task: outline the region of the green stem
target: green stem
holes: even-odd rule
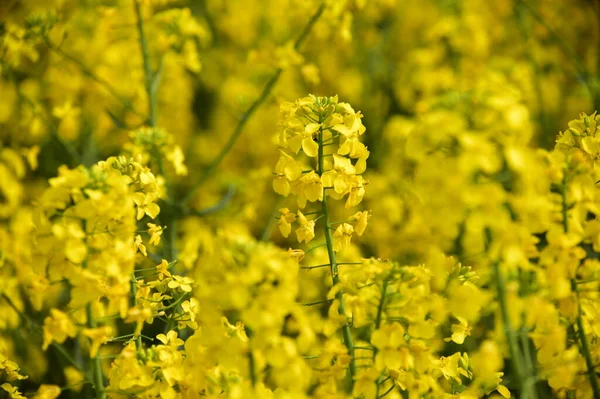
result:
[[[333,240],[331,229],[329,228],[330,224],[327,197],[326,193],[324,188],[323,192],[322,209],[324,231],[333,286],[340,284],[339,271]],[[349,366],[349,370],[351,379],[349,389],[351,393],[353,386],[356,373],[356,365],[353,340],[349,324],[347,321],[342,328],[342,332],[344,344],[351,359]],[[319,142],[318,159],[318,175],[321,176],[324,172],[323,136],[323,131],[319,129],[318,138]],[[338,290],[336,294],[336,298],[339,302],[339,313],[347,319],[347,315],[342,291]]]
[[[137,26],[139,37],[139,43],[143,61],[145,80],[145,88],[148,100],[148,125],[155,128],[157,124],[157,102],[155,78],[158,73],[154,73],[150,64],[150,57],[144,27],[143,19],[139,0],[134,0],[135,11],[137,19]],[[165,178],[165,183],[167,190],[165,225],[168,227],[164,247],[165,257],[170,261],[176,260],[177,254],[176,242],[177,232],[176,218],[173,212],[173,190],[167,179],[167,175],[161,152],[155,149],[153,156],[157,159],[161,175]]]
[[[561,195],[562,215],[562,219],[563,229],[566,234],[568,231],[568,215],[567,192],[567,172],[566,167],[563,173],[563,179],[561,187]]]
[[[135,275],[135,270],[133,274],[132,272],[132,277],[130,281],[130,305],[132,308],[137,306],[137,281]],[[137,336],[135,341],[136,343],[136,347],[138,350],[142,348],[142,344],[141,335]]]
[[[202,185],[212,174],[220,164],[232,148],[235,143],[240,136],[249,120],[260,106],[265,102],[283,72],[283,68],[278,68],[267,82],[258,98],[252,103],[248,109],[242,116],[235,127],[234,131],[221,151],[210,164],[198,180],[192,187],[183,199],[182,203],[187,203],[192,199],[196,192]],[[325,9],[325,3],[322,3],[315,13],[308,22],[294,44],[294,49],[298,50]]]
[[[311,266],[302,266],[301,269],[307,270],[311,270],[316,268],[329,267],[330,265],[330,263],[326,263],[328,264],[323,264]],[[364,263],[360,262],[338,262],[337,265],[361,265]]]
[[[500,269],[500,262],[496,260],[492,263],[492,268],[496,282],[496,286],[497,296],[500,307],[500,311],[505,334],[508,345],[511,358],[511,362],[516,381],[519,386],[521,394],[527,392],[525,385],[527,381],[523,368],[524,360],[521,352],[519,348],[517,337],[512,327],[508,310],[508,303],[506,295],[506,290],[504,278]],[[490,230],[486,228],[486,253],[492,240],[492,235]]]
[[[248,361],[249,373],[252,386],[256,386],[257,377],[256,376],[256,372],[255,359],[253,353],[251,349],[249,349],[248,356]]]
[[[94,358],[90,358],[92,370],[91,369],[92,377],[92,382],[96,399],[105,399],[106,397],[101,360],[98,352]],[[97,323],[94,317],[93,306],[92,302],[88,302],[86,306],[87,326],[90,329],[94,329],[97,327]],[[87,233],[87,222],[84,220],[82,224],[83,231]],[[86,269],[88,265],[88,259],[86,258],[82,264],[82,268]],[[84,239],[87,246],[87,236]]]
[[[535,367],[532,356],[531,347],[528,336],[527,332],[527,328],[524,326],[521,330],[520,334],[521,344],[523,351],[524,355],[525,367],[527,377],[524,383],[526,391],[524,391],[522,395],[522,399],[529,399],[527,398],[537,399],[538,395],[537,394],[536,385],[537,377]],[[522,317],[524,318],[525,314],[523,313]],[[525,322],[523,320],[523,325]]]
[[[383,281],[380,300],[378,305],[375,323],[375,330],[378,330],[380,328],[382,319],[383,312],[385,305],[385,301],[387,293],[387,287],[389,282],[387,278]],[[381,383],[378,378],[376,382],[376,389],[375,398],[379,398]],[[374,362],[377,354],[379,350],[374,346],[372,358]]]
[[[267,223],[261,235],[261,241],[265,242],[269,240],[271,233],[276,221],[278,220],[277,216],[279,212],[279,208],[281,207],[281,203],[283,202],[281,197],[278,197],[275,202],[274,208],[271,217],[267,218]]]
[[[498,301],[499,301],[501,315],[507,341],[508,342],[512,365],[517,381],[521,388],[521,393],[526,392],[524,385],[526,379],[523,372],[523,363],[516,336],[512,327],[508,310],[504,278],[500,270],[499,262],[497,260],[493,265],[493,271],[495,275]]]
[[[600,399],[600,387],[598,381],[596,377],[596,373],[594,369],[594,364],[588,340],[585,331],[583,323],[581,304],[579,292],[577,290],[575,284],[572,284],[575,288],[577,296],[578,304],[577,322],[578,332],[579,339],[581,343],[581,350],[584,356],[586,364],[588,377],[593,393],[593,399]]]
[[[148,124],[152,127],[156,127],[156,96],[154,95],[153,84],[153,73],[150,64],[148,48],[144,30],[143,20],[139,0],[134,0],[135,10],[137,21],[137,27],[139,35],[139,42],[142,53],[145,76],[145,86],[147,94],[149,111],[148,120]]]
[[[333,299],[324,299],[326,300],[321,300],[307,303],[303,303],[302,306],[312,306],[327,303],[329,303],[333,301]]]
[[[91,358],[92,364],[92,373],[93,385],[96,395],[96,399],[106,399],[106,394],[103,379],[103,375],[101,361],[98,353],[94,358]],[[87,322],[88,328],[93,329],[97,327],[93,312],[92,303],[88,303],[86,308],[87,314]]]

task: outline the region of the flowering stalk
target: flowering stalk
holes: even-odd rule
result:
[[[329,201],[345,199],[345,208],[350,209],[359,204],[364,196],[366,183],[362,177],[369,154],[366,146],[360,141],[360,137],[365,131],[361,113],[354,110],[349,104],[339,102],[337,97],[317,97],[312,95],[290,103],[281,104],[282,120],[280,142],[280,158],[275,168],[274,191],[286,197],[291,193],[296,195],[298,207],[303,210],[308,204],[320,202],[320,211],[315,211],[293,213],[287,208],[280,209],[281,215],[278,223],[281,233],[286,237],[291,233],[292,223],[297,222],[299,227],[295,232],[299,242],[309,243],[315,236],[315,226],[321,219],[325,243],[308,249],[302,256],[316,248],[323,246],[327,249],[328,263],[321,265],[301,267],[306,270],[329,266],[335,297],[303,305],[308,306],[337,301],[337,312],[340,316],[343,344],[349,357],[348,373],[350,378],[349,391],[353,389],[357,372],[354,344],[347,310],[340,284],[339,266],[345,264],[356,264],[357,262],[337,262],[337,253],[350,247],[353,234],[362,235],[370,215],[368,211],[358,212],[340,222],[331,222]]]
[[[322,214],[324,219],[323,223],[332,281],[334,287],[340,283],[338,266],[331,230],[327,200],[327,196],[325,192],[326,188],[323,186]],[[352,336],[349,323],[347,321],[342,328],[343,340],[349,354],[351,358],[349,368],[351,379],[350,387],[352,388],[356,374],[356,367],[355,354]],[[323,130],[320,127],[318,135],[318,139],[319,143],[317,172],[321,179],[324,172]],[[342,291],[338,290],[336,294],[336,298],[339,302],[339,313],[347,319],[344,300]],[[324,122],[320,120],[319,123]]]
[[[577,333],[580,343],[580,348],[586,363],[588,377],[592,390],[594,399],[600,399],[600,387],[596,376],[595,367],[589,344],[583,323],[580,293],[574,276],[571,281],[571,285],[576,294],[577,300],[577,314],[576,319],[577,329]],[[561,189],[561,199],[563,222],[563,229],[565,234],[568,233],[568,217],[567,188],[567,170],[565,167]]]

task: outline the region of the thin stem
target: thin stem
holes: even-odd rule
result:
[[[92,372],[93,384],[96,396],[96,399],[106,399],[106,394],[104,386],[102,368],[101,364],[101,360],[98,353],[94,358],[91,358],[92,364]],[[92,303],[88,303],[86,308],[87,314],[87,322],[88,328],[93,329],[97,327],[93,312]]]
[[[234,196],[236,191],[235,186],[231,185],[228,188],[227,193],[214,205],[200,210],[196,210],[192,209],[186,212],[191,215],[196,216],[205,216],[217,212],[222,209],[226,207],[231,201]],[[275,208],[275,214],[279,211]]]
[[[106,397],[101,360],[98,352],[94,358],[90,356],[92,371],[92,382],[96,399],[105,399]],[[97,327],[97,323],[94,317],[92,301],[87,303],[86,307],[87,325],[89,329],[94,329]],[[87,257],[82,264],[82,268],[87,268],[88,262]],[[83,231],[87,231],[87,222],[83,220]],[[84,239],[87,246],[87,235]]]
[[[156,96],[154,95],[153,84],[153,73],[150,64],[148,48],[144,30],[141,8],[139,0],[134,0],[135,10],[137,21],[137,27],[139,35],[139,42],[142,53],[145,76],[145,86],[147,94],[149,111],[148,118],[148,124],[152,127],[156,127]]]
[[[325,299],[327,300],[322,300],[306,303],[302,304],[302,306],[312,306],[327,303],[329,303],[333,301],[333,299]]]
[[[202,185],[212,174],[230,151],[241,134],[250,119],[256,111],[265,101],[269,96],[273,88],[279,79],[283,71],[283,68],[278,68],[267,82],[258,98],[252,103],[245,113],[243,113],[229,139],[221,151],[210,164],[198,180],[192,187],[182,201],[184,204],[190,201],[194,196],[196,192]],[[325,3],[322,3],[315,13],[308,22],[294,44],[294,49],[298,50],[325,9]]]
[[[330,263],[326,263],[328,264],[323,264],[311,266],[302,266],[301,269],[309,270],[317,268],[328,267],[330,266]],[[364,263],[360,262],[340,262],[336,264],[339,265],[361,265]]]
[[[386,294],[387,294],[388,279],[386,278],[383,282],[382,287],[382,291],[380,299],[378,306],[377,311],[375,322],[375,330],[378,330],[380,328],[382,319],[383,312],[385,305]],[[376,398],[378,398],[380,390],[381,384],[376,382]],[[374,362],[378,352],[377,348],[373,349],[372,359]]]
[[[267,218],[267,223],[261,235],[261,241],[266,242],[264,241],[268,241],[271,236],[271,233],[276,221],[278,220],[277,215],[279,213],[279,209],[282,202],[282,201],[281,197],[278,197],[275,202],[275,204],[274,208],[272,212],[272,216],[268,219]]]
[[[563,229],[566,234],[568,231],[568,215],[567,192],[567,172],[566,167],[563,173],[563,179],[561,187],[561,197],[562,213],[562,217]]]
[[[135,272],[134,272],[130,281],[130,305],[132,308],[137,306],[137,283],[135,275]],[[137,336],[135,341],[136,343],[136,347],[138,350],[142,348],[142,344],[141,335]]]
[[[385,392],[382,395],[378,396],[376,397],[378,398],[382,398],[386,396],[390,393],[392,392],[395,387],[395,384],[391,384],[393,385]]]
[[[505,333],[511,357],[511,363],[518,382],[521,387],[521,393],[526,391],[523,386],[525,380],[522,366],[524,364],[521,358],[521,354],[519,350],[517,339],[511,324],[506,295],[504,276],[502,274],[500,270],[499,262],[496,260],[493,264],[493,270],[496,280],[497,295],[500,306],[500,310]]]
[[[326,246],[328,245],[325,242],[324,244],[320,244],[310,248],[303,252],[306,254],[315,250],[316,249]]]
[[[575,288],[577,296],[578,303],[577,322],[578,331],[578,335],[581,345],[581,350],[584,356],[586,364],[588,377],[593,393],[593,399],[600,399],[600,387],[596,375],[594,368],[594,364],[588,340],[584,329],[581,305],[580,295],[576,288],[576,285],[572,284]]]
[[[333,239],[330,227],[329,213],[325,188],[323,192],[322,209],[322,213],[324,220],[323,224],[327,250],[328,254],[332,281],[334,287],[340,283],[339,272],[338,265],[334,249]],[[351,393],[353,386],[356,373],[356,365],[353,339],[348,321],[342,328],[343,340],[350,358],[349,370],[351,379],[349,389]],[[318,155],[318,173],[320,177],[324,172],[323,136],[323,132],[320,128],[318,135],[319,144]],[[339,314],[347,318],[343,294],[342,290],[338,290],[336,294],[336,298],[339,302]]]
[[[520,335],[521,343],[524,355],[525,367],[527,377],[525,384],[527,390],[523,393],[522,398],[525,399],[529,398],[536,399],[538,398],[536,387],[536,381],[537,379],[535,367],[532,356],[531,346],[529,340],[526,327],[522,327]],[[525,318],[525,314],[523,312],[522,316],[523,320]]]
[[[248,359],[249,373],[252,386],[255,386],[257,378],[256,377],[256,372],[255,359],[252,351],[251,348],[248,352]]]

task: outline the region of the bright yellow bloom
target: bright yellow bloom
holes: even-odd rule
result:
[[[63,343],[69,337],[75,337],[76,333],[76,329],[75,326],[68,315],[57,309],[54,308],[50,310],[50,316],[46,317],[44,321],[43,330],[44,341],[42,346],[45,351],[52,342]]]
[[[273,187],[274,191],[283,196],[287,197],[290,192],[290,182],[296,181],[298,179],[302,176],[302,166],[295,161],[291,156],[280,150],[280,157],[276,165],[275,170],[277,175],[273,183]]]
[[[95,358],[97,356],[100,346],[104,344],[109,341],[113,336],[113,328],[110,326],[101,326],[103,327],[91,328],[87,328],[83,330],[83,334],[91,339],[90,356],[91,358]]]
[[[172,280],[168,282],[168,287],[172,289],[176,289],[178,288],[182,290],[184,292],[191,292],[192,290],[192,284],[194,284],[194,280],[188,277],[182,277],[177,275],[173,275],[175,276],[172,276]]]
[[[367,223],[371,216],[369,211],[363,211],[362,212],[358,212],[351,216],[350,219],[358,222],[354,225],[355,232],[361,237],[365,230],[366,229]]]
[[[315,226],[315,220],[308,221],[302,212],[298,211],[298,222],[300,223],[300,227],[295,231],[297,236],[298,242],[302,242],[309,243],[315,236],[314,230]]]
[[[134,243],[136,250],[138,250],[145,256],[147,256],[147,251],[145,245],[143,244],[142,237],[139,235],[138,234],[135,238]]]
[[[11,382],[16,380],[20,380],[28,378],[28,377],[20,374],[20,369],[17,363],[8,359],[1,351],[0,354],[0,378],[7,381]]]
[[[35,395],[32,397],[35,399],[53,399],[58,398],[61,393],[61,389],[59,386],[55,385],[50,385],[42,384],[39,388]]]
[[[164,334],[159,334],[155,337],[164,344],[170,346],[177,348],[183,345],[184,343],[183,339],[178,338],[177,332],[173,330],[170,330],[166,335]]]
[[[162,234],[163,230],[163,226],[158,226],[152,223],[147,223],[148,228],[149,228],[148,232],[151,236],[149,243],[151,245],[158,245],[160,242],[160,238]]]
[[[350,246],[352,235],[354,231],[353,226],[347,223],[341,223],[336,229],[333,236],[334,238],[334,251],[339,252],[349,248]]]
[[[8,383],[3,383],[5,384],[0,385],[0,389],[1,388],[8,393],[10,399],[26,399],[26,397],[22,395],[19,391],[17,387],[15,387]]]
[[[296,220],[296,216],[294,213],[290,212],[288,208],[282,208],[278,210],[282,214],[278,221],[278,225],[282,236],[287,238],[291,232],[291,223]]]

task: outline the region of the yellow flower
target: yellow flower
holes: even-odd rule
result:
[[[303,175],[299,182],[298,191],[298,204],[300,208],[304,208],[307,200],[311,202],[322,201],[323,199],[323,184],[320,177],[313,171],[312,171]]]
[[[148,319],[152,317],[152,309],[138,306],[128,308],[127,316],[124,321],[126,323],[136,323],[136,328],[134,332],[135,337],[140,335],[143,327],[143,323]]]
[[[15,387],[8,383],[3,383],[5,384],[0,385],[0,389],[1,388],[8,393],[10,399],[28,399],[20,393],[17,387]]]
[[[113,333],[113,328],[110,326],[101,326],[103,327],[91,328],[87,328],[83,330],[83,334],[91,339],[90,356],[91,358],[95,358],[97,356],[100,346],[104,344],[109,341],[112,337]]]
[[[303,250],[299,249],[295,249],[289,248],[288,250],[288,254],[292,257],[296,259],[298,262],[304,259],[305,254]]]
[[[145,256],[147,256],[147,251],[145,245],[143,244],[142,237],[139,235],[138,234],[135,238],[134,243],[136,250],[138,250]]]
[[[187,326],[193,329],[198,329],[198,324],[196,321],[196,317],[200,310],[200,306],[199,302],[196,298],[192,298],[189,300],[184,301],[181,305],[183,312],[187,317],[187,319],[180,320],[179,323],[180,328]]]
[[[81,390],[83,386],[82,382],[83,382],[85,378],[81,371],[76,368],[71,366],[64,367],[64,374],[67,385],[74,387],[70,388],[78,392]]]
[[[367,223],[371,216],[369,211],[365,211],[361,212],[358,212],[354,214],[354,215],[350,217],[350,220],[354,220],[358,222],[354,225],[354,228],[356,232],[360,237],[364,232],[366,228],[367,224]]]
[[[45,351],[52,342],[63,343],[69,337],[75,337],[76,333],[76,329],[75,326],[67,314],[64,313],[57,309],[50,309],[50,316],[46,317],[44,321],[43,332],[44,341],[42,346]]]
[[[184,163],[185,159],[183,152],[179,146],[174,146],[172,150],[166,153],[165,158],[169,160],[175,169],[175,173],[179,176],[184,176],[188,174],[188,170]]]
[[[148,228],[149,228],[148,232],[151,236],[149,243],[151,245],[158,245],[160,242],[160,238],[162,234],[163,230],[163,226],[158,226],[152,223],[147,223]]]
[[[356,174],[356,169],[352,164],[350,159],[333,153],[333,169],[323,173],[322,180],[325,187],[333,187],[336,194],[344,195],[348,192],[352,185],[352,176]]]
[[[35,399],[53,399],[58,398],[61,393],[61,389],[59,386],[55,385],[50,385],[42,384],[39,388],[35,395],[32,397]]]
[[[133,200],[137,207],[137,214],[136,216],[137,220],[143,219],[144,215],[148,215],[150,218],[155,219],[159,213],[160,209],[158,205],[154,202],[155,199],[153,195],[146,194],[141,192],[138,192],[133,195]]]
[[[172,275],[169,270],[169,269],[171,265],[164,259],[163,258],[160,264],[156,266],[157,272],[158,273],[161,280],[165,277],[171,277]]]
[[[498,394],[499,393],[505,398],[511,398],[511,394],[507,387],[501,384],[497,387]]]
[[[164,334],[159,334],[155,337],[165,345],[171,346],[177,348],[183,345],[184,345],[184,341],[182,339],[178,338],[178,335],[176,331],[172,330],[169,330],[166,335]]]
[[[291,232],[291,223],[296,220],[296,216],[294,213],[290,212],[288,208],[282,208],[278,210],[282,214],[279,219],[278,224],[280,231],[283,236],[287,238]]]
[[[17,363],[8,359],[7,357],[0,352],[0,377],[10,382],[16,380],[22,380],[28,378],[28,377],[20,374],[20,369]]]
[[[226,317],[222,316],[221,321],[222,325],[228,330],[226,335],[231,336],[235,335],[243,342],[248,342],[248,337],[246,333],[244,324],[242,322],[238,321],[235,326],[230,324]]]
[[[458,383],[462,383],[461,382],[460,376],[464,374],[464,370],[459,366],[459,362],[461,359],[461,354],[458,352],[448,357],[442,356],[439,360],[439,368],[446,379],[453,380]]]
[[[351,182],[351,186],[345,206],[346,209],[348,209],[358,205],[362,200],[365,194],[365,187],[366,183],[360,175],[357,175],[352,178]]]
[[[383,368],[396,369],[402,367],[402,365],[407,363],[406,352],[401,350],[401,347],[407,343],[404,338],[405,334],[405,330],[397,321],[390,324],[383,326],[379,329],[375,330],[371,336],[371,344],[378,349],[375,361],[378,369],[385,369]]]
[[[347,223],[343,223],[337,227],[334,233],[334,251],[339,252],[349,248],[351,242],[351,238],[354,231],[353,226]]]
[[[302,176],[302,166],[298,163],[289,155],[283,151],[280,151],[280,157],[275,168],[275,172],[277,175],[273,183],[273,188],[275,192],[286,197],[290,191],[290,182],[297,180]]]
[[[172,289],[175,289],[180,288],[182,291],[187,292],[191,292],[192,290],[192,285],[194,282],[194,280],[188,277],[184,277],[176,275],[174,275],[172,280],[168,282],[168,287]]]
[[[315,236],[314,230],[315,226],[315,220],[308,221],[302,212],[298,211],[298,222],[300,223],[300,227],[296,231],[298,242],[302,242],[303,241],[308,244]]]
[[[468,324],[467,320],[461,317],[457,317],[459,324],[454,324],[451,326],[452,336],[449,338],[445,338],[446,342],[452,341],[458,344],[463,344],[466,337],[471,335],[471,328]]]

